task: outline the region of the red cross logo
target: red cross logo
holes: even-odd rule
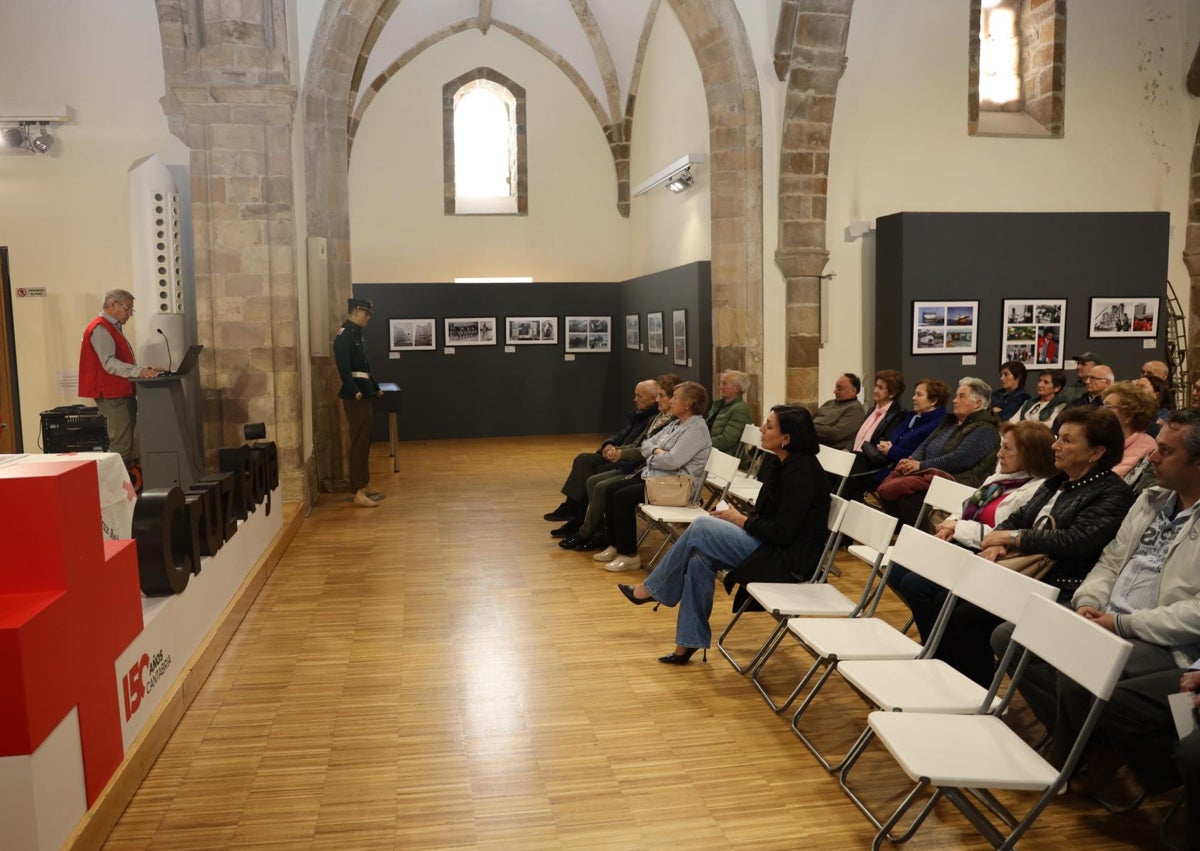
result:
[[[135,543],[131,541],[107,541],[101,538],[97,473],[93,462],[64,459],[61,463],[15,464],[0,470],[0,513],[4,518],[3,554],[0,558],[0,692],[0,756],[32,755],[73,707],[77,707],[87,799],[90,807],[123,758],[116,658],[140,633],[143,625]]]

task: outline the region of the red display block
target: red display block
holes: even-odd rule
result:
[[[123,758],[119,696],[115,660],[143,628],[135,542],[102,540],[96,467],[93,462],[65,460],[61,463],[13,464],[0,470],[0,512],[5,530],[0,552],[0,682],[4,682],[4,699],[0,701],[0,756],[32,755],[71,709],[77,706],[88,805],[94,802]]]

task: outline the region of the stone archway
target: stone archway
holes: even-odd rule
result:
[[[762,372],[762,153],[761,104],[755,67],[747,35],[733,0],[669,0],[693,46],[702,74],[710,116],[714,378],[727,368],[745,371],[760,385]],[[348,129],[351,116],[351,99],[364,61],[363,50],[375,37],[395,0],[326,0],[313,41],[302,95],[306,157],[308,235],[327,238],[330,316],[340,316],[351,290],[348,178]],[[329,357],[312,357],[315,449],[325,488],[344,481],[347,461],[342,416],[335,404],[336,382]]]

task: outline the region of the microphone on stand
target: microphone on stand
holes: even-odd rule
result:
[[[168,356],[168,373],[173,369],[173,359],[172,357],[168,338],[161,328],[156,328],[157,333],[162,336],[166,345]]]

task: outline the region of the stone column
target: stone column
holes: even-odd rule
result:
[[[820,334],[820,277],[828,261],[825,238],[830,138],[838,83],[843,72],[852,0],[826,0],[802,4],[795,14],[795,34],[789,68],[781,153],[779,200],[779,241],[775,259],[786,280],[787,314],[787,398],[790,403],[815,406],[818,397]]]

